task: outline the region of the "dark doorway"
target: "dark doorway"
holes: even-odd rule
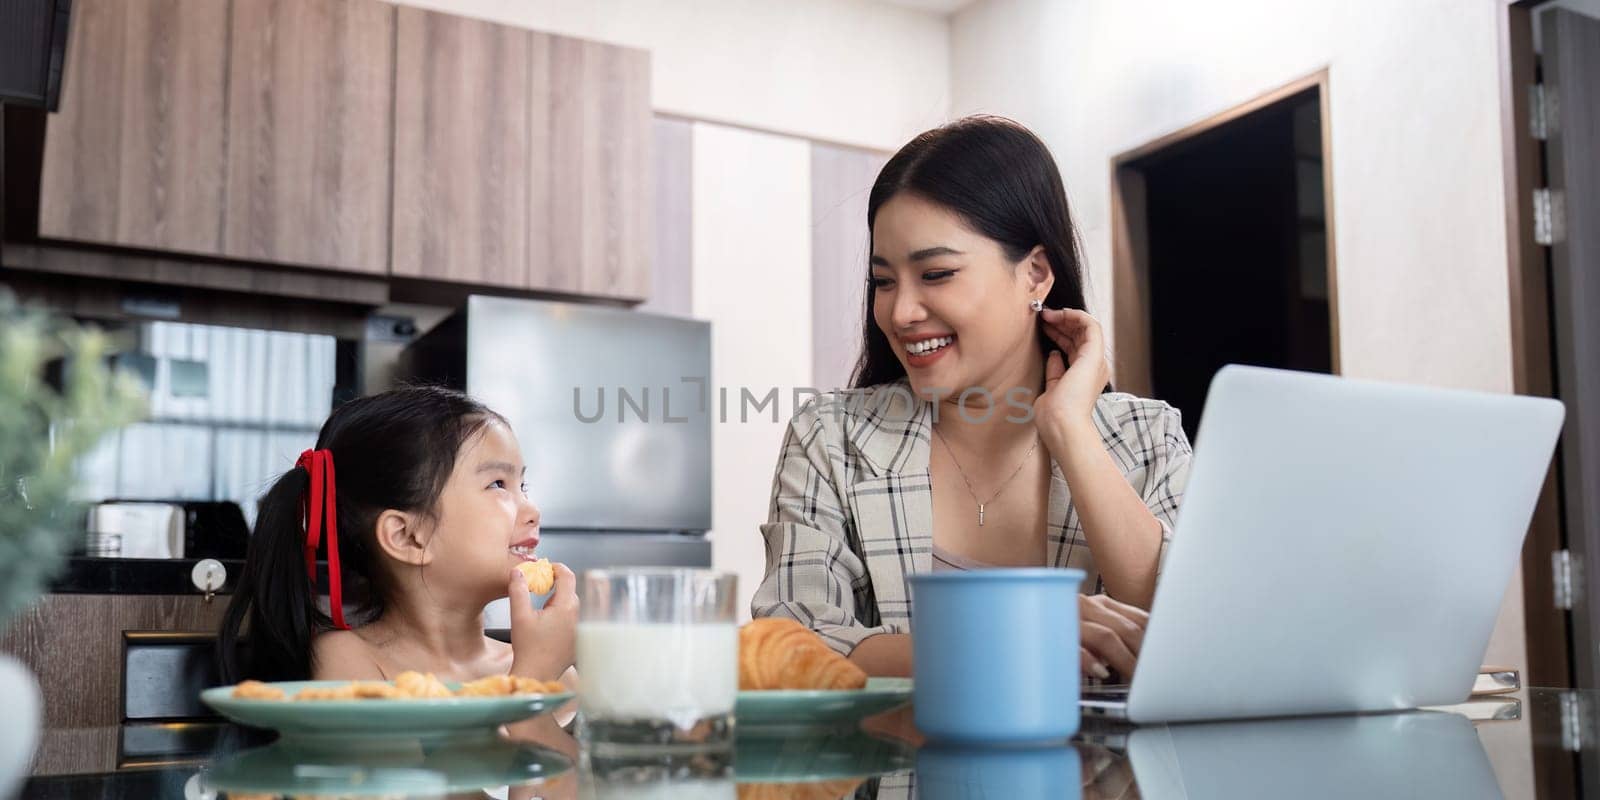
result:
[[[1121,192],[1131,227],[1143,239],[1136,248],[1145,307],[1144,334],[1149,394],[1180,408],[1190,439],[1195,437],[1211,378],[1223,365],[1234,363],[1327,373],[1337,369],[1326,197],[1322,86],[1315,83],[1189,135],[1119,160],[1118,183],[1137,182],[1136,192]],[[1123,348],[1124,311],[1118,304],[1118,349]],[[1118,385],[1133,388],[1119,373]],[[1141,209],[1126,200],[1136,194]]]

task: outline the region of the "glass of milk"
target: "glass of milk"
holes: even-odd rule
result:
[[[597,752],[644,748],[719,749],[731,745],[738,683],[738,636],[735,610],[736,576],[729,573],[679,568],[619,568],[584,572],[576,651],[583,738]]]

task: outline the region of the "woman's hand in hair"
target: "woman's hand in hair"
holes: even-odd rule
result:
[[[526,580],[520,571],[512,570],[508,579],[508,594],[510,609],[513,661],[510,674],[547,681],[556,680],[575,662],[575,631],[579,608],[575,574],[565,565],[557,563],[554,567],[555,580],[551,595],[543,609],[534,610],[526,585]]]
[[[1041,433],[1070,435],[1071,429],[1092,430],[1092,412],[1101,393],[1110,380],[1111,373],[1102,326],[1092,315],[1073,309],[1046,309],[1040,313],[1041,328],[1058,349],[1048,355],[1045,372],[1045,390],[1034,403],[1036,424],[1041,426]]]
[[[1148,613],[1139,608],[1116,600],[1105,594],[1080,595],[1080,620],[1081,664],[1084,677],[1105,678],[1114,671],[1124,683],[1131,680],[1149,618]]]

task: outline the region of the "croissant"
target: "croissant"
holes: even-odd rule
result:
[[[741,690],[774,690],[778,689],[823,690],[859,689],[865,686],[867,676],[860,668],[830,648],[813,632],[798,622],[787,618],[769,617],[754,620],[741,628],[739,648],[739,681]]]

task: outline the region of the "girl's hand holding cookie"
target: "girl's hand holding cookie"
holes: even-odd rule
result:
[[[543,609],[534,609],[530,598],[529,579],[520,568],[511,570],[508,579],[512,645],[514,654],[510,675],[548,681],[558,679],[575,662],[575,633],[579,604],[576,592],[576,576],[564,564],[555,563],[550,565],[554,576],[550,597]]]

